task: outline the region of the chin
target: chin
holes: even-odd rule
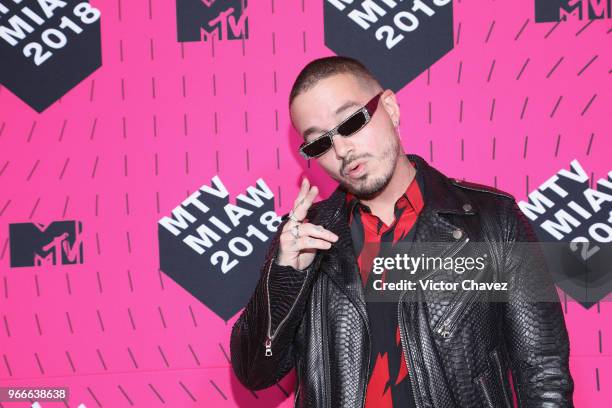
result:
[[[363,177],[359,179],[361,182],[354,183],[346,180],[346,179],[341,183],[345,190],[349,191],[352,194],[359,198],[364,199],[372,198],[379,194],[387,185],[389,180],[384,180],[376,179],[372,180],[372,178],[365,174]]]

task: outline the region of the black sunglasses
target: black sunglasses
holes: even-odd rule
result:
[[[302,143],[299,149],[301,155],[307,159],[315,158],[327,152],[332,146],[332,140],[335,134],[339,134],[345,137],[349,137],[360,130],[369,123],[377,108],[379,99],[382,93],[382,91],[375,96],[363,107],[351,115],[338,125],[321,136],[309,142]]]

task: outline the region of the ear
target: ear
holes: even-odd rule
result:
[[[383,92],[380,99],[380,102],[391,119],[395,127],[399,124],[400,116],[400,111],[395,94],[392,90],[388,89]]]

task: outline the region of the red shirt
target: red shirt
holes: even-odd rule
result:
[[[365,408],[379,408],[408,407],[412,406],[411,387],[407,377],[408,371],[403,354],[397,323],[397,304],[392,302],[366,302],[366,306],[370,325],[371,343],[370,370],[365,403]],[[374,258],[378,255],[381,242],[396,243],[400,241],[410,241],[414,235],[411,231],[424,205],[420,177],[415,177],[404,193],[395,203],[394,212],[395,218],[391,225],[387,225],[354,196],[348,192],[346,198],[352,237],[360,273],[362,285],[371,284],[375,276],[369,276]],[[385,280],[384,272],[381,279]]]

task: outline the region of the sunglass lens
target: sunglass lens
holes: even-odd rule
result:
[[[358,131],[365,125],[366,121],[366,115],[361,111],[355,114],[346,120],[342,125],[338,127],[338,133],[343,136],[348,136]]]
[[[303,153],[309,157],[315,157],[324,153],[331,147],[331,139],[328,137],[322,137],[311,143],[306,145],[302,148]]]

